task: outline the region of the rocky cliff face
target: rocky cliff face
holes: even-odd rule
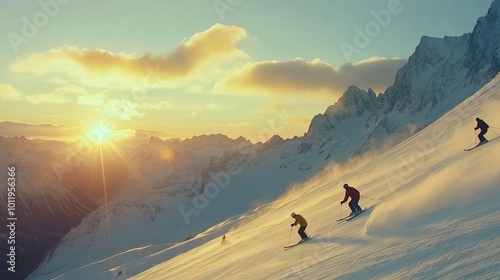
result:
[[[332,150],[339,150],[343,145],[336,140],[354,136],[364,143],[360,146],[353,146],[348,154],[354,154],[378,145],[390,136],[397,134],[406,135],[431,123],[475,92],[492,79],[500,70],[500,1],[494,1],[486,15],[478,20],[473,32],[457,37],[434,38],[423,36],[419,44],[404,66],[397,73],[394,84],[383,93],[376,96],[372,90],[364,91],[352,85],[336,103],[328,107],[325,113],[314,117],[301,147],[311,149],[313,143],[321,142],[322,146],[329,145]],[[341,160],[345,158],[345,149],[337,158],[333,152],[333,157]]]

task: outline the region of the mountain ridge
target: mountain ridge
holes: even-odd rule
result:
[[[140,176],[128,182],[122,193],[117,194],[110,203],[110,209],[117,209],[111,216],[122,219],[111,227],[114,232],[124,233],[124,237],[118,237],[109,244],[96,240],[106,234],[105,207],[101,205],[65,237],[74,246],[84,248],[78,253],[63,241],[32,277],[41,277],[54,271],[53,262],[60,273],[99,259],[104,259],[109,252],[122,252],[131,247],[160,242],[177,242],[188,236],[194,235],[218,222],[227,219],[227,214],[213,206],[222,203],[238,206],[233,208],[243,213],[259,204],[276,198],[292,185],[311,176],[330,162],[342,162],[352,157],[382,146],[388,140],[398,143],[420,130],[475,92],[494,77],[493,73],[497,67],[499,40],[484,35],[484,26],[497,28],[493,34],[498,34],[498,15],[499,0],[492,3],[487,15],[479,20],[473,32],[462,36],[439,38],[423,37],[406,65],[398,71],[394,84],[383,93],[377,95],[372,89],[363,90],[351,85],[335,104],[328,106],[324,113],[315,116],[304,136],[285,140],[275,137],[264,143],[251,144],[244,137],[234,140],[222,135],[197,136],[182,141],[153,138],[135,154],[142,161],[134,163],[134,169]],[[147,231],[141,232],[143,240],[126,239],[127,223],[146,227]],[[189,221],[179,213],[182,204],[195,214],[188,215]],[[91,251],[93,246],[102,247],[108,245],[110,250]],[[490,55],[487,61],[476,59],[485,57],[475,51],[481,51]],[[91,224],[97,228],[89,233],[84,227]],[[166,220],[172,233],[163,233]],[[58,259],[70,262],[66,268]],[[236,176],[231,171],[238,171]]]

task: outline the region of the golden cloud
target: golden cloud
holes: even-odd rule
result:
[[[10,84],[1,83],[0,86],[0,100],[13,101],[19,101],[23,99],[23,95],[14,86]]]
[[[228,58],[241,57],[247,55],[234,46],[246,36],[246,31],[241,27],[216,24],[207,30],[197,33],[176,48],[173,52],[156,56],[149,53],[138,58],[131,54],[119,53],[114,53],[104,50],[80,49],[76,47],[68,47],[30,56],[26,58],[18,60],[11,65],[11,71],[25,73],[36,73],[41,74],[58,72],[80,77],[84,75],[108,79],[125,78],[137,78],[141,80],[147,77],[156,82],[170,81],[185,78],[194,73],[201,66]]]
[[[58,139],[62,139],[77,135],[79,132],[77,129],[60,125],[46,124],[34,124],[17,122],[5,121],[0,122],[0,127],[1,135],[6,137],[23,136],[30,138]]]
[[[23,94],[11,84],[0,84],[0,100],[9,101],[22,101],[29,102],[34,104],[47,103],[65,103],[70,102],[70,98],[66,96],[65,91],[66,90],[71,88],[66,86],[57,89],[53,92],[47,93],[29,94]]]
[[[34,104],[45,103],[59,104],[63,103],[67,103],[71,101],[68,97],[60,93],[40,93],[42,94],[28,95],[25,96],[25,100],[29,102]]]
[[[111,100],[105,104],[103,104],[99,110],[106,114],[109,118],[113,119],[126,120],[131,120],[134,118],[141,117],[144,115],[137,111],[138,104],[125,100]]]
[[[77,98],[77,103],[82,105],[93,106],[98,106],[102,105],[105,101],[105,96],[102,94],[86,94],[84,95],[79,95]]]
[[[393,83],[397,71],[407,60],[396,58],[391,59],[385,58],[374,58],[354,64],[346,64],[337,69],[328,64],[323,62],[318,59],[308,62],[299,58],[292,61],[283,62],[275,61],[268,61],[248,63],[239,71],[217,86],[217,90],[228,91],[234,90],[255,91],[260,91],[269,93],[286,94],[309,92],[343,93],[350,85],[355,85],[361,88],[371,88],[379,92],[384,90]]]

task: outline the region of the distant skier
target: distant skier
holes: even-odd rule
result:
[[[301,242],[305,241],[309,238],[305,232],[305,230],[307,226],[307,222],[303,216],[294,212],[292,212],[291,215],[291,217],[295,219],[295,222],[291,224],[291,228],[292,227],[298,224],[300,225],[298,232],[301,238]]]
[[[483,136],[487,133],[489,126],[486,122],[479,118],[476,118],[477,124],[478,125],[474,128],[475,130],[480,129],[480,132],[478,136],[480,142],[479,145],[480,145],[485,143],[489,141]]]
[[[346,202],[349,197],[351,197],[351,200],[348,204],[352,212],[349,216],[350,216],[361,213],[362,212],[362,208],[358,205],[360,198],[360,193],[356,188],[349,186],[347,183],[342,186],[346,190],[344,199],[340,203],[342,204]]]

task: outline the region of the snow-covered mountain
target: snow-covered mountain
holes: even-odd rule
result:
[[[133,217],[126,217],[132,223],[127,232],[115,233],[116,221],[111,227],[112,240],[117,238],[131,246],[126,250],[111,253],[102,259],[92,258],[81,245],[91,244],[94,254],[103,246],[117,245],[106,237],[105,231],[92,235],[82,232],[89,226],[79,227],[70,233],[58,251],[68,258],[70,250],[88,263],[73,266],[75,260],[55,258],[33,274],[30,279],[107,279],[375,279],[495,279],[499,277],[499,198],[500,171],[497,164],[500,153],[500,136],[489,132],[490,143],[465,153],[464,138],[468,138],[474,124],[474,116],[481,115],[487,120],[494,120],[500,107],[500,75],[450,112],[413,136],[386,152],[376,153],[358,160],[330,166],[315,176],[291,189],[276,200],[257,207],[241,215],[233,216],[182,242],[170,243],[160,239],[160,234],[148,244],[136,245],[150,233],[144,227],[170,236],[175,221],[156,228]],[[358,188],[362,194],[361,204],[368,211],[350,222],[336,223],[336,219],[349,213],[337,203],[343,198],[342,184],[346,182]],[[313,240],[285,252],[283,245],[298,242],[297,228],[290,228],[292,210],[305,216],[309,223],[307,231]],[[238,203],[234,190],[225,198],[227,189],[219,193],[224,199],[211,198],[210,204],[215,206],[206,212],[222,211],[236,214],[240,211],[238,204],[226,199],[231,198]],[[240,196],[249,197],[250,192],[244,193],[245,189],[237,189]],[[82,242],[80,236],[93,240]]]
[[[282,194],[289,185],[304,178],[304,172],[297,172],[300,162],[295,163],[293,168],[280,168],[282,154],[294,152],[298,147],[291,145],[284,145],[285,140],[276,137],[265,143],[253,145],[243,138],[233,140],[221,135],[198,136],[181,142],[164,142],[154,138],[134,149],[123,148],[124,155],[131,155],[130,163],[133,167],[130,183],[115,197],[84,218],[81,224],[69,232],[55,250],[35,273],[33,278],[55,277],[54,273],[77,269],[82,266],[145,244],[170,244],[191,238],[198,233],[227,218],[247,211]]]
[[[16,277],[20,279],[27,275],[38,265],[45,254],[58,244],[61,238],[67,233],[70,228],[78,225],[85,216],[95,209],[95,205],[83,192],[71,185],[59,180],[50,165],[58,156],[54,151],[59,151],[65,147],[64,143],[52,141],[31,141],[22,137],[10,138],[0,137],[0,168],[6,171],[8,167],[16,167],[15,178],[17,187],[15,192],[16,198],[15,208],[16,226],[16,253],[18,262],[16,264]],[[0,223],[7,225],[7,210],[8,206],[7,191],[0,192]],[[7,241],[8,236],[7,231],[2,230],[0,236],[0,249],[4,252],[8,252],[9,245]],[[2,266],[2,279],[9,279],[13,273],[6,271],[6,266]],[[2,172],[1,178],[2,182],[7,182],[8,172]]]
[[[265,143],[252,144],[244,138],[230,139],[222,135],[197,136],[190,139],[166,141],[154,138],[139,146],[121,146],[121,155],[125,157],[127,172],[115,172],[127,179],[116,187],[112,197],[84,218],[80,225],[72,229],[32,275],[32,279],[46,279],[62,275],[75,280],[80,270],[91,264],[108,267],[117,257],[139,253],[143,250],[160,250],[192,237],[216,224],[226,221],[238,221],[241,214],[279,197],[291,186],[299,184],[332,162],[343,162],[352,157],[378,148],[387,149],[409,137],[428,125],[471,95],[494,77],[499,71],[500,28],[498,20],[500,1],[494,1],[487,15],[479,20],[473,32],[459,37],[432,38],[423,37],[415,52],[397,74],[394,85],[378,96],[372,89],[367,91],[351,86],[338,101],[313,119],[307,133],[302,137],[284,140],[277,135]]]
[[[497,163],[500,152],[500,136],[491,131],[488,135],[490,143],[464,153],[464,139],[470,136],[476,114],[492,121],[497,120],[500,107],[500,74],[493,81],[448,113],[410,138],[384,153],[373,155],[358,162],[334,166],[271,203],[236,219],[228,220],[200,234],[193,239],[167,248],[138,248],[130,251],[129,257],[112,256],[122,264],[113,267],[97,264],[67,273],[66,278],[76,279],[79,275],[88,274],[95,278],[137,279],[355,279],[500,279],[500,242],[498,235],[500,228],[500,170]],[[336,223],[336,219],[349,213],[349,209],[342,208],[339,202],[343,196],[342,186],[345,181],[361,190],[360,205],[368,211],[348,222]],[[290,228],[292,210],[302,214],[308,221],[307,232],[313,239],[285,251],[282,246],[298,242],[297,228]]]
[[[327,108],[325,113],[314,117],[301,147],[307,150],[315,144],[323,146],[323,151],[333,151],[333,158],[341,161],[346,159],[356,152],[369,150],[387,140],[387,136],[401,134],[401,138],[391,139],[398,141],[431,123],[475,92],[492,79],[500,70],[500,1],[494,1],[485,17],[479,19],[472,33],[465,34],[459,37],[434,38],[423,36],[414,53],[397,73],[394,84],[383,93],[377,96],[371,89],[366,92],[352,85],[335,104]],[[345,151],[341,154],[338,150]]]

